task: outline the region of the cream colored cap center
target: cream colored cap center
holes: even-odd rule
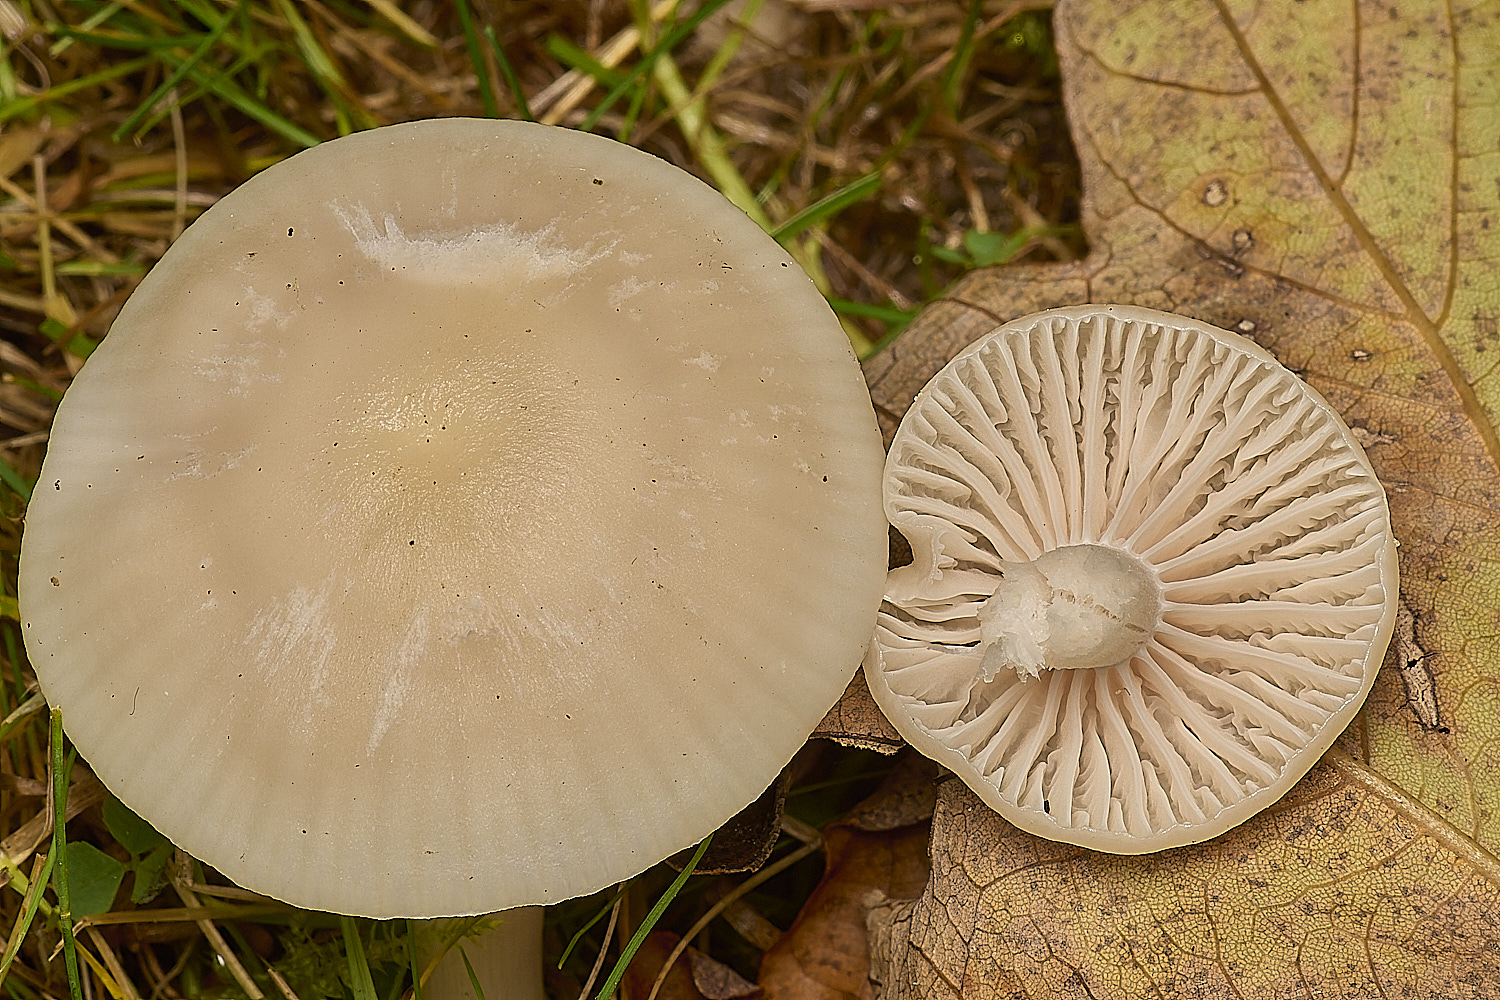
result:
[[[1135,655],[1158,626],[1162,605],[1161,588],[1154,572],[1134,555],[1101,544],[1079,544],[1052,549],[1030,562],[1003,562],[1003,580],[978,612],[984,653],[982,671],[987,684],[1003,669],[1012,669],[1024,678],[1037,677],[1042,669],[1085,669],[1111,666]]]

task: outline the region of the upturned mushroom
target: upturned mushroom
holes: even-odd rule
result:
[[[875,699],[907,741],[950,768],[1003,817],[1029,833],[1102,851],[1139,854],[1209,839],[1269,806],[1306,772],[1354,716],[1370,689],[1393,629],[1397,590],[1396,548],[1383,491],[1358,443],[1326,401],[1249,340],[1190,319],[1126,305],[1056,309],[1007,323],[962,351],[924,387],[895,434],[885,470],[885,513],[912,545],[913,563],[892,571],[865,672]]]
[[[62,709],[69,735],[109,789],[177,844],[243,886],[300,906],[373,917],[477,914],[596,891],[698,841],[764,790],[841,692],[867,646],[886,565],[879,497],[881,444],[859,368],[829,307],[783,250],[715,191],[656,157],[600,137],[524,123],[450,119],[391,126],[329,142],[264,171],[208,210],[145,278],[60,405],[24,535],[19,591],[26,647],[48,701]]]

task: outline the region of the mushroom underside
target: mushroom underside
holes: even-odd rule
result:
[[[1325,402],[1257,347],[1231,334],[1165,314],[1125,307],[1081,307],[1018,320],[973,344],[932,380],[904,419],[887,459],[886,516],[912,543],[914,562],[891,572],[866,672],[877,700],[911,741],[955,770],[991,805],[1029,831],[1103,850],[1140,852],[1208,838],[1265,807],[1303,774],[1348,722],[1369,690],[1392,627],[1396,564],[1384,495],[1361,450]]]

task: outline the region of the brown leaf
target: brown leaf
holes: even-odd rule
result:
[[[694,872],[700,875],[723,874],[757,870],[765,864],[781,834],[781,821],[791,769],[790,764],[757,799],[728,820],[715,832],[708,848]],[[668,864],[678,870],[685,866],[695,849],[688,848],[667,859]]]
[[[764,956],[759,978],[767,1000],[847,1000],[871,997],[867,915],[873,907],[886,905],[890,899],[912,899],[922,892],[928,878],[927,846],[934,766],[914,755],[896,769],[876,794],[856,808],[849,819],[825,828],[826,873],[792,926]]]
[[[843,745],[892,755],[904,745],[904,741],[874,703],[862,672],[855,675],[842,697],[810,736],[831,739]]]
[[[679,940],[678,935],[664,931],[652,931],[642,944],[627,969],[622,981],[624,995],[642,1000],[648,996],[663,964]],[[685,954],[679,957],[656,996],[658,1000],[706,1000],[695,985],[689,961]]]
[[[761,991],[759,986],[746,980],[731,968],[696,949],[689,947],[686,953],[691,966],[694,985],[707,1000],[728,1000],[759,995]]]
[[[1000,321],[1050,306],[1091,301],[1136,303],[1180,312],[1253,337],[1322,392],[1359,434],[1388,491],[1402,551],[1403,597],[1412,614],[1359,722],[1286,799],[1230,834],[1201,845],[1140,857],[1115,857],[1050,843],[1013,830],[955,781],[942,785],[933,827],[933,882],[915,907],[888,906],[872,915],[882,966],[874,973],[890,997],[1492,997],[1500,972],[1500,568],[1500,306],[1500,169],[1493,95],[1500,86],[1500,10],[1493,4],[1324,4],[1277,0],[1252,4],[1060,0],[1055,17],[1066,98],[1084,175],[1083,221],[1093,252],[1078,264],[1006,268],[977,273],[919,319],[886,358],[866,369],[887,436],[915,392],[955,351]]]

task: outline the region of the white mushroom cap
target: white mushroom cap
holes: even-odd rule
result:
[[[1350,721],[1370,689],[1393,629],[1397,590],[1396,554],[1384,494],[1360,447],[1329,405],[1258,346],[1234,334],[1179,316],[1123,305],[1056,309],[1009,322],[965,349],[928,383],[898,428],[885,467],[886,516],[910,540],[915,562],[892,571],[865,671],[875,699],[910,743],[950,768],[1011,823],[1040,836],[1114,853],[1142,853],[1209,839],[1269,806],[1306,772]]]
[[[372,916],[464,914],[561,899],[609,885],[698,840],[761,793],[842,691],[867,646],[885,572],[886,542],[879,506],[880,440],[859,368],[829,308],[786,253],[716,192],[657,158],[604,138],[524,123],[449,119],[393,126],[329,142],[261,173],[209,210],[146,277],[61,404],[26,529],[19,586],[27,648],[46,695],[105,784],[176,843],[247,887],[304,906]]]

